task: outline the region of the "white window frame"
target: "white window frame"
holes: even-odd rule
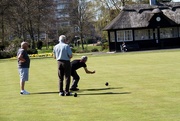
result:
[[[112,31],[110,33],[110,42],[115,42],[115,33],[116,32]]]
[[[135,40],[152,40],[153,38],[153,32],[154,34],[153,29],[138,29],[134,31],[134,34]]]
[[[122,42],[133,41],[133,37],[132,30],[119,30],[115,33],[117,33],[117,42]]]
[[[178,31],[179,33],[178,27],[168,27],[164,28],[160,28],[160,37],[161,39],[170,38],[177,38],[178,36]]]

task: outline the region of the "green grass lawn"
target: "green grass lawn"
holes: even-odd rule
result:
[[[96,70],[96,74],[92,75],[87,75],[82,68],[78,72],[81,77],[79,85],[80,90],[76,98],[72,96],[68,97],[60,97],[57,92],[58,92],[57,64],[55,60],[51,58],[41,59],[31,59],[30,78],[29,82],[26,85],[26,90],[32,94],[24,97],[19,94],[19,78],[17,70],[17,64],[16,60],[0,60],[0,121],[179,121],[180,119],[180,50],[165,50],[163,51],[157,51],[137,52],[97,55],[89,55],[89,59],[87,63],[89,70]],[[105,86],[105,82],[109,82],[109,86]],[[80,57],[78,55],[72,58],[75,59]]]

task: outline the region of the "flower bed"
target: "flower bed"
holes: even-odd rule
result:
[[[53,57],[53,53],[44,53],[40,54],[29,54],[29,57],[32,58],[40,58],[49,57]],[[13,57],[10,59],[17,59],[17,57]]]
[[[53,53],[43,53],[41,54],[30,54],[29,56],[30,58],[39,57],[53,57]]]

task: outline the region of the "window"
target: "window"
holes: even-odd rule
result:
[[[117,31],[117,42],[131,41],[133,40],[132,35],[132,30],[119,30],[121,31]]]
[[[61,24],[59,25],[64,26],[69,26],[70,24],[70,22],[61,22]]]
[[[110,32],[110,42],[115,42],[115,33],[114,32]]]
[[[161,39],[166,38],[174,38],[178,37],[178,28],[177,27],[174,27],[170,28],[160,28],[160,38],[163,38]]]
[[[60,13],[56,13],[57,18],[60,18],[69,17],[71,16],[67,13],[62,13],[58,12]]]
[[[124,40],[127,41],[132,41],[133,40],[132,37],[132,30],[127,30],[124,32],[125,36]]]
[[[55,0],[55,2],[62,3],[67,3],[71,1],[69,0]]]
[[[153,29],[143,29],[139,30],[135,30],[135,32],[134,30],[135,40],[146,40],[153,39]]]
[[[69,17],[69,14],[68,13],[64,13],[64,17]]]
[[[65,7],[65,5],[63,4],[59,4],[57,7],[57,9],[64,9]]]
[[[124,31],[117,31],[117,42],[123,42],[124,40]]]

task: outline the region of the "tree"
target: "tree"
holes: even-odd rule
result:
[[[92,24],[93,26],[92,22],[95,17],[90,8],[91,5],[91,4],[92,3],[87,0],[75,0],[71,5],[73,9],[71,11],[72,16],[71,21],[72,22],[74,26],[75,32],[79,34],[80,36],[82,49],[84,50],[84,39],[86,35],[90,34],[91,30],[92,32],[93,27]]]
[[[120,7],[119,9],[117,5],[116,9],[113,9],[116,7],[113,7],[114,5],[113,6],[109,0],[108,1],[106,0],[101,0],[97,2],[92,3],[94,4],[93,5],[95,8],[94,13],[96,13],[96,18],[94,23],[96,31],[96,32],[101,39],[107,39],[108,37],[107,32],[104,32],[103,29],[109,22],[117,16],[120,10]]]
[[[5,25],[7,21],[7,19],[6,19],[8,14],[7,14],[9,10],[9,9],[11,6],[11,0],[1,0],[0,3],[0,21],[1,27],[0,25],[1,29],[1,36],[2,44],[4,47],[5,35]]]
[[[51,24],[49,24],[55,22],[54,15],[55,15],[54,13],[55,7],[53,2],[51,1],[53,0],[37,0],[36,3],[37,1],[36,6],[37,10],[35,15],[36,15],[37,31],[37,39],[38,41],[40,37],[40,33],[42,29],[44,29],[51,28]]]
[[[97,13],[96,16],[95,24],[96,30],[99,35],[100,36],[104,39],[108,38],[107,37],[107,32],[103,32],[103,28],[119,14],[123,7],[123,6],[131,4],[140,4],[147,3],[150,1],[148,0],[135,0],[137,1],[129,0],[98,0],[100,1],[95,1],[93,2],[95,9],[94,13]]]
[[[20,38],[25,39],[23,40],[27,41],[27,35],[29,35],[32,43],[32,48],[35,48],[35,35],[37,35],[37,39],[38,41],[40,37],[40,33],[43,31],[48,31],[46,30],[54,18],[55,17],[50,17],[53,15],[54,9],[53,2],[50,0],[38,0],[34,1],[30,0],[16,0],[13,5],[13,7],[11,10],[13,13],[11,18],[10,23],[14,30],[14,34]]]

